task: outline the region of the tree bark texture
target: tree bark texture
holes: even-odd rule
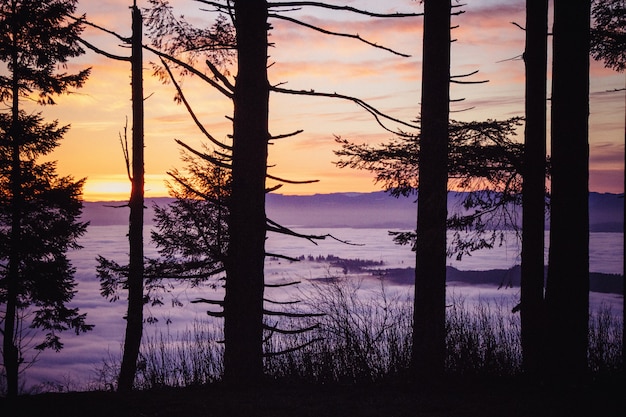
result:
[[[230,240],[226,265],[226,286],[224,310],[225,317],[224,330],[225,334],[224,377],[226,382],[240,385],[257,383],[263,376],[263,355],[262,342],[265,240],[266,235],[265,191],[268,145],[269,85],[267,75],[267,51],[268,43],[267,2],[262,0],[234,2],[238,64],[234,96],[233,146],[232,157],[232,190],[229,223]]]
[[[522,198],[523,210],[521,276],[521,338],[523,357],[523,369],[528,375],[535,376],[543,369],[541,361],[543,356],[544,292],[545,181],[547,91],[547,62],[548,0],[526,0],[526,44],[524,58],[526,75],[525,88],[525,112],[526,116],[523,179],[523,193]]]
[[[425,383],[443,376],[445,360],[445,292],[446,270],[446,240],[448,155],[449,95],[450,71],[450,41],[451,1],[425,0],[424,8],[423,62],[421,112],[421,141],[419,155],[419,176],[417,226],[414,322],[412,364],[414,375],[420,382]]]
[[[548,324],[548,366],[552,376],[572,380],[583,376],[587,370],[589,295],[589,220],[588,197],[589,157],[588,134],[589,99],[589,52],[590,0],[569,1],[555,0],[554,5],[551,131],[551,155],[552,169],[549,264],[546,291],[546,304]]]
[[[142,60],[142,17],[139,8],[135,6],[132,9],[132,57],[131,62],[132,84],[132,112],[133,118],[132,141],[132,184],[130,200],[129,231],[128,303],[127,318],[123,355],[118,382],[118,390],[124,392],[132,390],[135,377],[143,330],[144,270],[143,259],[144,187],[144,124]]]

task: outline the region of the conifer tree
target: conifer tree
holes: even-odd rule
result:
[[[89,68],[74,74],[63,73],[68,59],[84,53],[75,40],[82,30],[80,22],[67,20],[66,16],[75,10],[76,0],[11,0],[0,3],[0,59],[6,67],[8,75],[0,75],[0,98],[9,110],[0,114],[0,270],[0,302],[4,307],[2,335],[3,339],[3,358],[7,379],[7,396],[17,396],[20,366],[26,366],[29,362],[24,356],[27,342],[24,338],[27,327],[41,329],[46,333],[43,341],[33,347],[38,350],[49,348],[60,350],[63,346],[58,335],[61,331],[72,329],[78,334],[94,327],[85,323],[86,316],[67,306],[75,294],[74,270],[66,256],[66,251],[79,247],[77,240],[85,231],[87,225],[77,220],[82,210],[81,193],[84,180],[75,180],[71,177],[58,177],[54,162],[38,163],[38,158],[52,152],[69,128],[56,122],[44,123],[41,113],[29,114],[24,111],[22,103],[23,99],[33,99],[43,105],[55,104],[54,97],[71,89],[81,87],[89,75]],[[27,318],[33,320],[28,324],[23,321]]]
[[[231,146],[213,138],[202,126],[203,132],[225,158],[223,165],[231,170],[231,183],[228,204],[228,228],[229,240],[224,263],[226,275],[224,300],[215,303],[223,307],[225,346],[224,355],[224,379],[235,384],[252,384],[260,382],[263,376],[263,332],[269,329],[263,323],[264,314],[277,314],[264,308],[264,268],[266,231],[307,238],[324,238],[301,235],[268,219],[265,212],[265,195],[286,183],[306,183],[315,181],[292,181],[273,176],[268,171],[268,146],[271,140],[295,136],[302,131],[274,136],[268,132],[270,93],[324,97],[351,101],[370,113],[382,125],[381,118],[408,126],[412,125],[387,116],[358,98],[334,93],[326,93],[313,90],[293,90],[268,83],[268,51],[271,20],[280,19],[329,35],[348,37],[395,54],[406,56],[355,35],[330,31],[292,17],[288,13],[308,7],[357,13],[372,17],[396,17],[418,16],[414,14],[381,14],[320,2],[288,2],[272,3],[262,0],[243,2],[196,0],[231,18],[234,31],[234,39],[226,44],[209,39],[208,43],[201,42],[203,32],[194,30],[187,25],[162,25],[158,16],[168,11],[167,2],[160,0],[151,0],[156,14],[147,13],[148,21],[155,21],[156,48],[147,49],[177,66],[184,75],[193,73],[232,101],[233,108],[232,125]],[[222,51],[235,51],[235,76],[223,71],[211,60],[206,61],[212,77],[194,68],[194,52],[213,45],[220,46]],[[160,42],[163,34],[172,35],[178,40],[174,45],[184,45],[186,49],[172,51],[167,42]],[[179,89],[177,97],[187,107],[196,124],[200,124]],[[268,188],[267,178],[279,184]],[[226,27],[223,20],[218,20],[218,26]],[[279,332],[274,327],[270,332]]]

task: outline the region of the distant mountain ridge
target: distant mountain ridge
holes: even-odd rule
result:
[[[405,229],[414,229],[416,222],[416,196],[395,198],[382,191],[366,193],[335,193],[298,196],[269,193],[266,199],[266,210],[269,218],[281,224],[290,226],[335,228],[339,227]],[[623,232],[623,213],[624,199],[618,194],[592,192],[589,197],[590,229],[594,232]],[[125,202],[84,202],[83,220],[90,221],[92,225],[123,225],[128,223],[129,208],[124,206]],[[165,206],[174,200],[166,197],[146,199],[146,224],[151,224],[154,216],[153,205]],[[462,196],[451,192],[449,200],[450,210]]]

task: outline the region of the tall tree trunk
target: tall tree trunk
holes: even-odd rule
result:
[[[12,57],[14,72],[12,83],[12,119],[10,132],[11,148],[11,172],[10,176],[11,200],[11,218],[10,247],[7,276],[7,295],[3,341],[3,359],[7,380],[7,398],[15,398],[18,393],[19,355],[19,348],[16,341],[17,305],[18,299],[20,274],[22,229],[21,230],[22,216],[22,183],[20,151],[21,133],[19,109],[19,63],[17,49],[15,45]],[[14,39],[19,28],[13,26]]]
[[[524,56],[526,72],[525,111],[526,117],[523,179],[523,212],[521,278],[521,338],[523,357],[523,370],[530,376],[537,376],[542,368],[542,360],[544,313],[544,287],[545,181],[547,86],[547,36],[548,0],[526,0],[526,44]]]
[[[132,9],[132,54],[131,63],[132,85],[132,112],[133,118],[132,141],[132,187],[129,205],[130,209],[129,222],[129,261],[128,284],[128,302],[127,321],[123,355],[118,384],[118,390],[124,392],[132,390],[143,331],[143,282],[144,278],[143,253],[144,195],[144,120],[143,97],[142,58],[142,17],[139,8],[135,5]]]
[[[419,158],[419,176],[415,284],[415,296],[412,365],[415,377],[423,382],[435,380],[443,376],[445,361],[445,306],[446,250],[448,130],[449,120],[450,44],[451,0],[424,0],[423,70],[422,77],[421,140]]]
[[[566,378],[573,381],[585,374],[587,370],[589,295],[589,218],[588,189],[589,157],[588,134],[589,98],[589,60],[590,0],[571,1],[554,0],[552,100],[552,125],[551,158],[552,162],[550,240],[548,278],[546,290],[546,306],[548,318],[548,356],[551,375]]]
[[[626,92],[625,94],[625,103],[624,136],[624,145],[625,150],[624,159],[624,166],[623,179],[624,191],[623,196],[624,200],[623,213],[623,236],[622,241],[623,247],[622,256],[623,254],[622,272],[623,276],[622,280],[623,290],[623,299],[626,299]],[[626,373],[626,342],[623,341],[626,339],[626,306],[623,305],[622,310],[623,310],[622,325],[622,370],[625,375]]]
[[[224,378],[228,383],[245,384],[258,382],[263,374],[263,354],[262,343],[265,240],[266,235],[265,184],[268,144],[269,85],[267,75],[267,53],[268,41],[267,4],[265,0],[234,1],[238,65],[234,95],[233,148],[232,157],[232,189],[229,224],[230,237],[226,267],[227,274],[224,312],[225,316],[224,331],[225,335]]]

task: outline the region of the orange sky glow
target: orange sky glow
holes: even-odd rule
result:
[[[337,93],[358,97],[395,118],[409,122],[418,116],[420,99],[422,21],[420,17],[388,19],[357,17],[345,12],[330,12],[307,8],[297,13],[303,20],[333,30],[351,33],[410,55],[408,59],[366,46],[355,40],[332,37],[283,21],[272,21],[270,60],[270,82],[292,89]],[[90,51],[69,65],[69,71],[91,66],[92,74],[85,87],[57,100],[58,105],[39,108],[47,119],[56,119],[72,127],[51,158],[58,161],[58,173],[87,179],[83,195],[86,201],[128,200],[130,187],[120,143],[127,117],[129,134],[131,128],[130,63],[110,60]],[[270,102],[270,134],[277,135],[303,129],[303,133],[295,137],[275,141],[270,147],[269,162],[271,175],[294,180],[320,180],[314,184],[300,185],[285,184],[278,192],[298,195],[333,192],[367,192],[381,189],[369,173],[335,167],[335,135],[360,143],[383,143],[393,135],[382,129],[371,116],[353,103],[321,98],[273,95]],[[490,80],[487,84],[451,85],[451,97],[466,100],[451,104],[451,117],[457,120],[500,119],[524,115],[524,65],[519,58],[524,48],[524,32],[510,22],[524,23],[524,0],[469,0],[463,8],[464,14],[453,17],[453,24],[460,27],[453,31],[452,74],[462,74],[480,70],[473,80]],[[174,86],[161,84],[153,75],[150,62],[157,58],[146,52],[144,59],[146,197],[167,196],[167,171],[184,167],[175,138],[197,149],[207,142],[184,108],[173,101]],[[624,145],[624,90],[625,75],[603,68],[601,63],[592,61],[590,87],[590,187],[591,191],[623,193]],[[227,117],[233,114],[230,102],[196,77],[183,81],[183,88],[197,115],[214,137],[225,140],[232,130]],[[77,10],[91,21],[125,36],[130,36],[130,0],[81,0]],[[364,1],[328,1],[380,12],[422,12],[419,2],[410,0]],[[209,7],[193,0],[169,0],[176,11],[195,24],[209,26],[216,14],[201,10]],[[113,37],[90,28],[83,33],[85,38],[100,48],[119,55],[130,54]],[[389,128],[409,130],[406,126],[389,123]],[[138,0],[139,7],[148,7],[147,0]],[[523,141],[523,130],[517,137]]]

